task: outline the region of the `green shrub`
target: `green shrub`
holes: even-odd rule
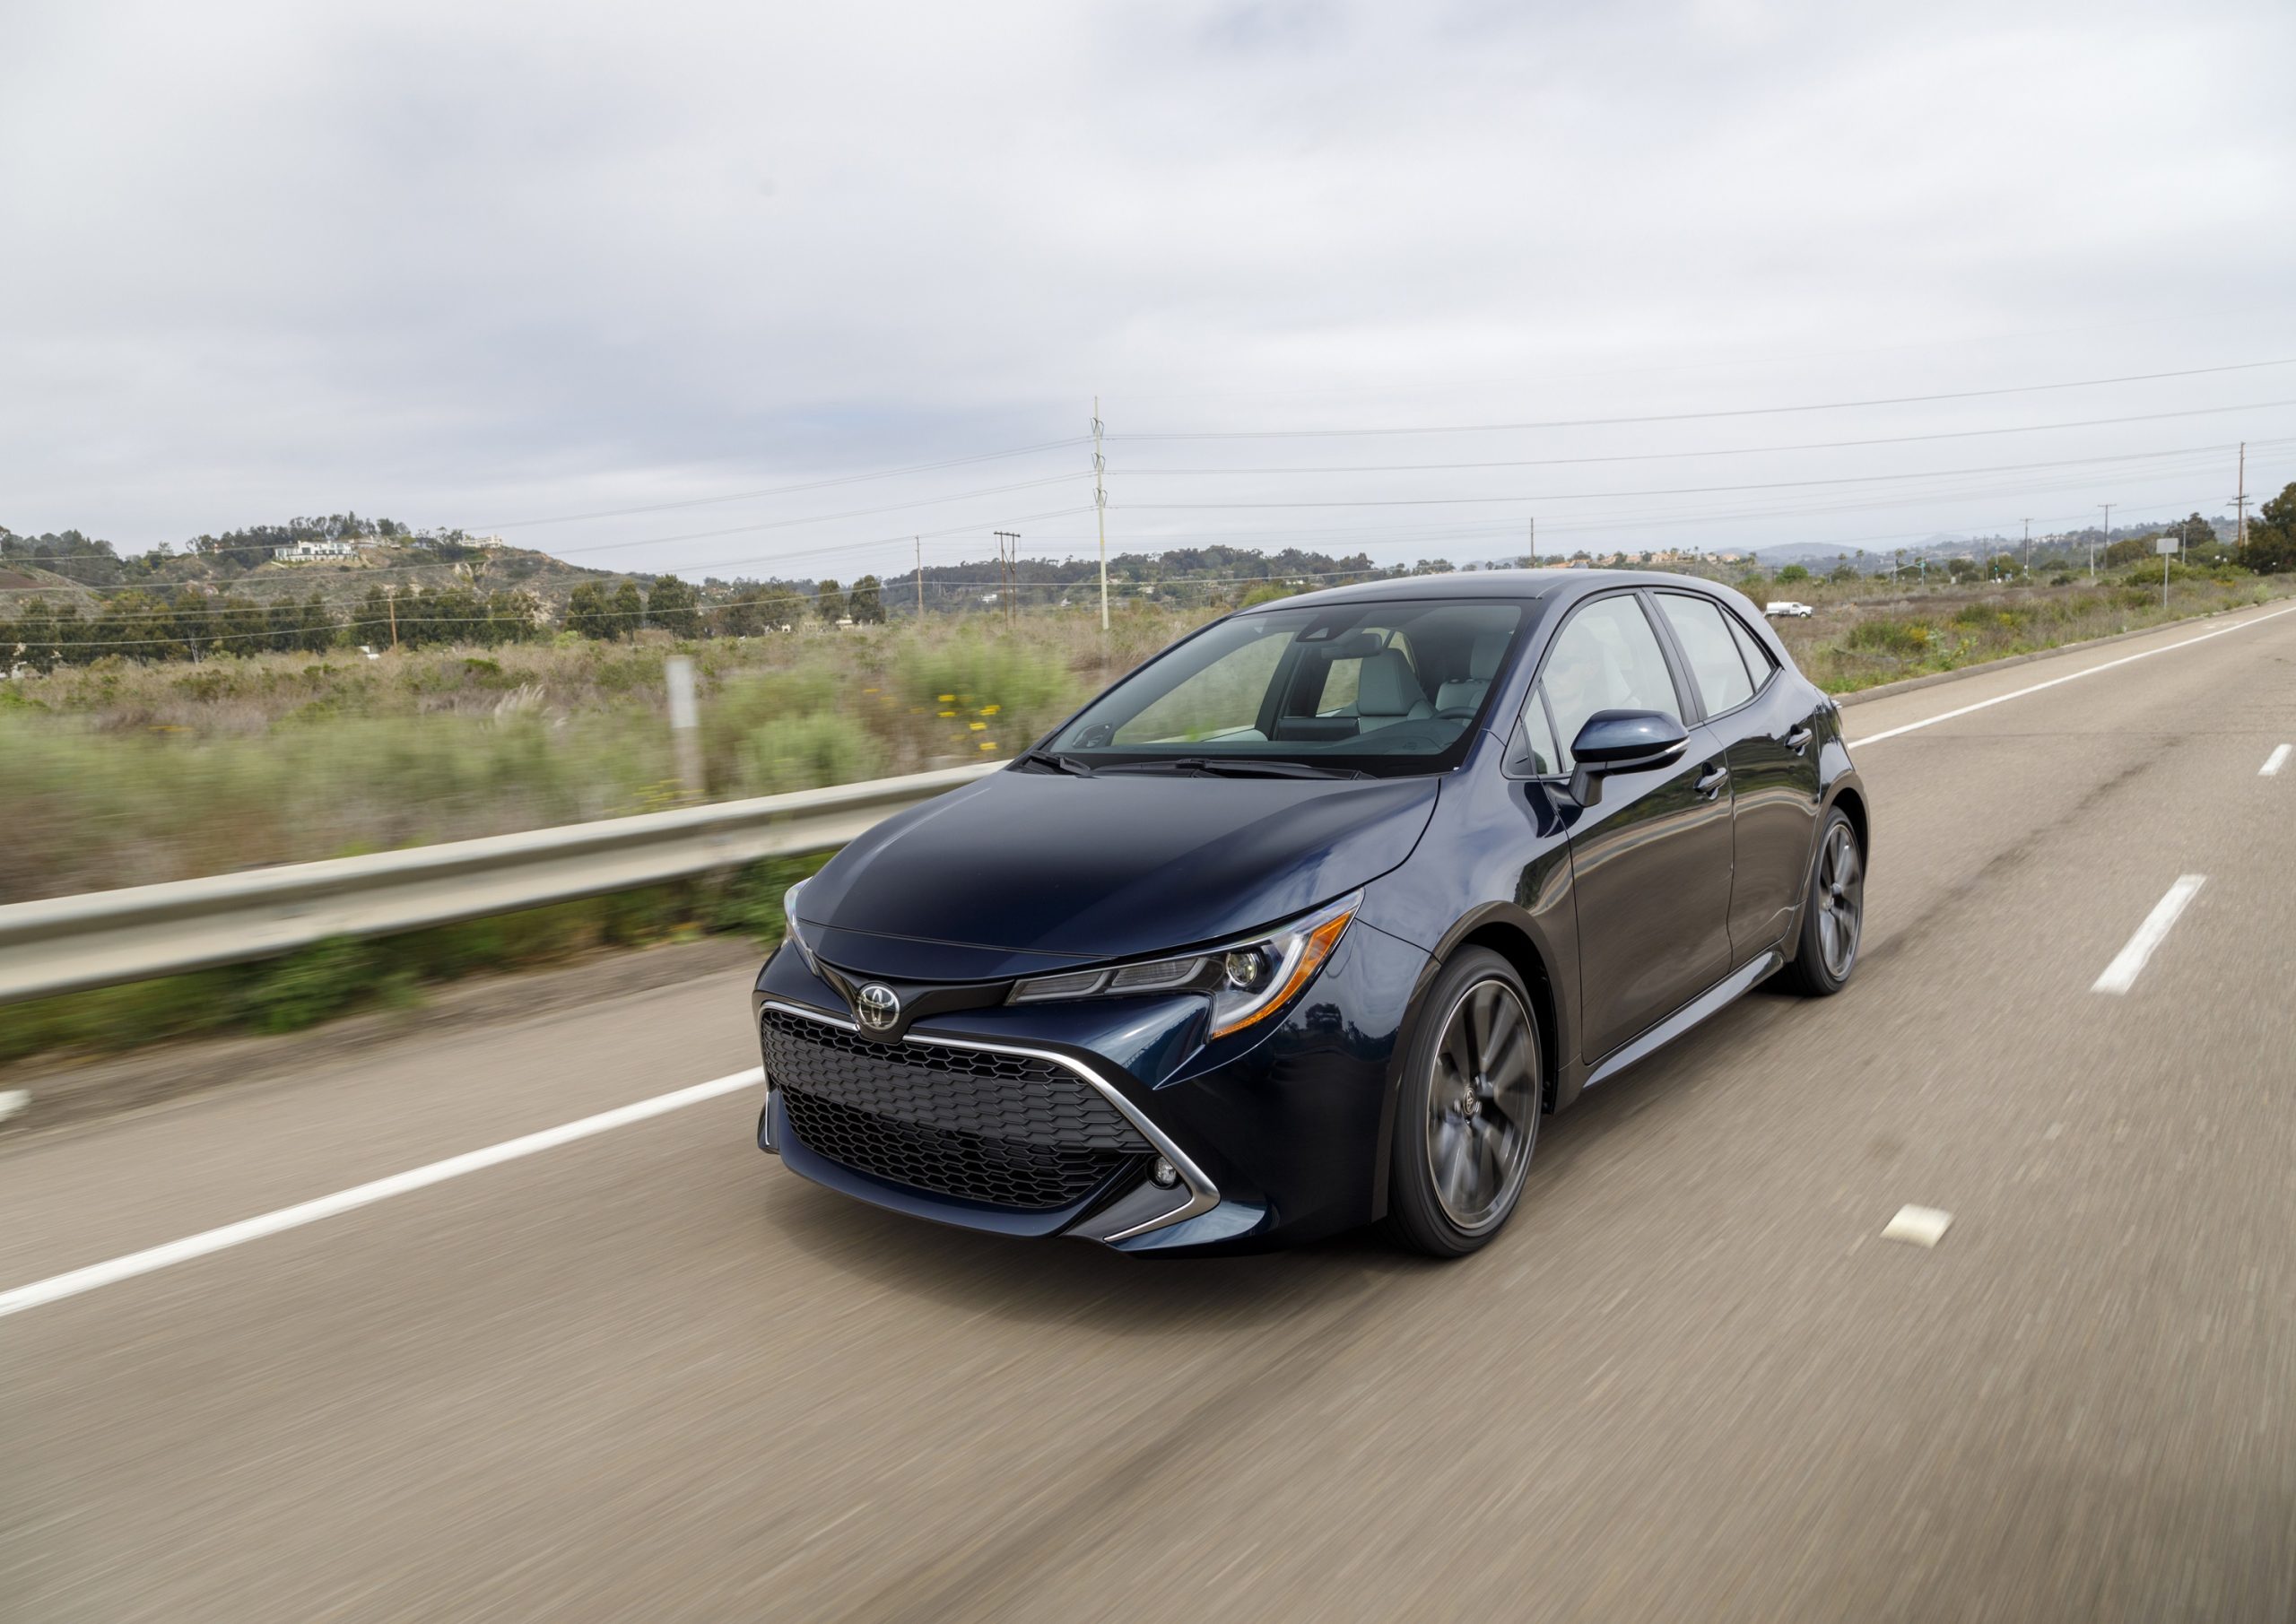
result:
[[[335,939],[318,942],[259,966],[244,998],[253,1028],[259,1031],[278,1033],[298,1029],[317,1023],[360,1000],[371,988],[377,971],[376,954],[369,942]]]

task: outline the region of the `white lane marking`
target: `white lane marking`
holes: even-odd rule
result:
[[[1866,738],[1851,738],[1848,743],[1853,751],[1997,705],[2138,661],[2245,630],[2286,613],[2296,612],[2294,604],[2232,626],[2219,629],[2166,646],[2117,658],[2088,668],[1873,734]]]
[[[2183,875],[2178,879],[2092,986],[2093,993],[2125,994],[2131,990],[2139,974],[2182,912],[2205,882],[2204,875]]]
[[[338,1192],[0,1293],[0,1318],[349,1211],[355,1209],[762,1083],[762,1068],[752,1068]]]
[[[2259,776],[2276,776],[2288,760],[2292,752],[2292,746],[2288,743],[2282,743],[2272,751],[2259,770]]]
[[[1883,1238],[1903,1241],[1926,1248],[1934,1248],[1952,1221],[1952,1215],[1945,1211],[1909,1204],[1901,1207],[1882,1233]]]

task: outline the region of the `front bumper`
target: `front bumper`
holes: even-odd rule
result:
[[[881,1206],[953,1225],[1012,1235],[1064,1235],[1129,1251],[1248,1250],[1352,1227],[1376,1217],[1391,1063],[1424,952],[1358,920],[1322,971],[1284,1012],[1255,1030],[1206,1045],[1204,998],[1186,995],[974,1008],[919,1022],[898,1042],[856,1041],[857,1029],[835,991],[786,949],[767,962],[752,997],[767,1061],[769,1095],[760,1122],[760,1143],[803,1177]],[[1129,1155],[1091,1190],[1060,1204],[1019,1207],[963,1195],[951,1181],[885,1176],[892,1162],[860,1155],[840,1159],[836,1142],[811,1143],[797,1117],[815,1124],[814,1138],[826,1140],[818,1100],[784,1095],[767,1020],[785,1033],[804,1021],[849,1053],[883,1048],[889,1070],[949,1064],[961,1057],[1021,1057],[1107,1104],[1138,1137]],[[1155,1182],[1161,1162],[1174,1178],[1169,1187]]]

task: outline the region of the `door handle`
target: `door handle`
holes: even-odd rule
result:
[[[1699,794],[1711,799],[1718,794],[1729,777],[1726,764],[1717,762],[1709,764],[1706,769],[1694,782],[1693,787]]]
[[[1783,742],[1788,749],[1798,754],[1805,749],[1813,736],[1813,731],[1808,725],[1801,725],[1789,731],[1785,736]]]

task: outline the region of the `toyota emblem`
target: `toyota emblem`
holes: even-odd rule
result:
[[[855,999],[856,1015],[864,1026],[874,1031],[890,1030],[899,1020],[901,1006],[899,997],[891,988],[881,984],[868,984],[859,989]]]

